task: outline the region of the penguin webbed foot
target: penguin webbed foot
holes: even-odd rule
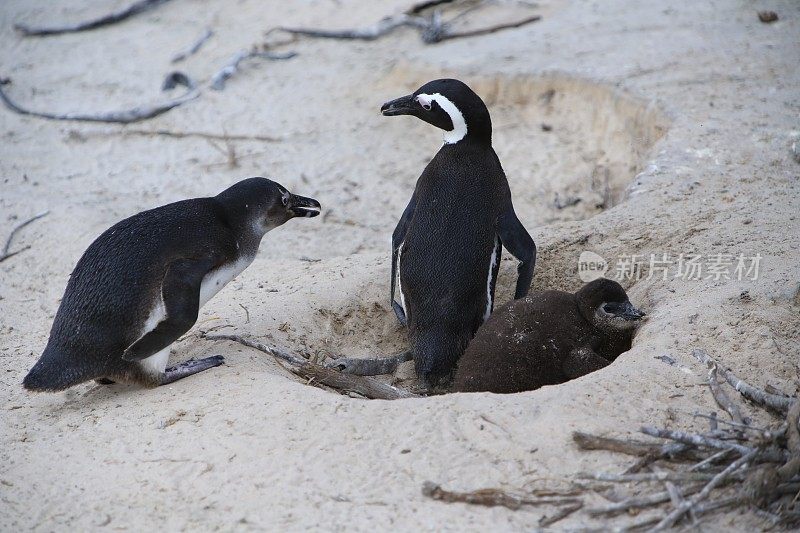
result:
[[[423,373],[418,375],[419,387],[423,394],[427,396],[446,394],[451,391],[453,384],[454,374],[452,373],[438,374]]]
[[[411,352],[403,352],[403,353],[388,357],[368,358],[357,358],[341,357],[330,362],[324,366],[335,369],[343,373],[364,376],[370,376],[390,374],[394,373],[398,366],[403,363],[410,360],[414,357]]]
[[[402,306],[396,301],[392,301],[392,307],[398,320],[403,327],[407,327],[407,320],[405,312]]]
[[[191,359],[178,364],[172,367],[166,368],[162,374],[159,385],[167,385],[184,378],[221,365],[224,363],[224,358],[221,354],[201,359]]]

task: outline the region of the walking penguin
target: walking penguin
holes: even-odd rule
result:
[[[93,379],[103,383],[119,381],[149,386],[164,385],[223,363],[222,355],[189,361],[166,369],[170,345],[191,328],[197,319],[199,308],[253,262],[263,235],[294,217],[313,217],[320,213],[320,205],[316,200],[294,195],[277,183],[264,178],[251,178],[239,182],[214,197],[198,198],[176,202],[136,214],[116,224],[99,236],[84,253],[71,275],[54,321],[46,348],[23,382],[24,388],[34,391],[58,391]]]
[[[444,131],[444,144],[419,177],[414,192],[395,229],[392,238],[391,304],[401,323],[408,326],[410,352],[382,360],[336,359],[335,366],[347,372],[366,374],[390,371],[401,361],[413,358],[417,375],[427,387],[443,386],[450,380],[459,358],[478,328],[491,314],[502,245],[519,260],[515,299],[527,295],[532,279],[536,254],[534,242],[519,220],[513,208],[510,188],[498,157],[492,147],[492,127],[488,109],[480,97],[460,80],[440,79],[425,84],[413,93],[382,104],[381,112],[385,116],[412,115]],[[395,289],[399,293],[400,303],[395,300]]]

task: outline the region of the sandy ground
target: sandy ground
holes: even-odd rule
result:
[[[0,264],[0,356],[3,364],[0,427],[0,530],[249,530],[533,530],[544,510],[469,507],[426,500],[419,490],[427,479],[452,489],[565,487],[578,471],[622,471],[628,459],[607,453],[578,453],[569,436],[576,428],[607,434],[633,434],[641,424],[691,424],[690,412],[714,409],[702,369],[689,354],[700,346],[758,384],[798,392],[800,165],[790,153],[800,134],[800,12],[795,1],[573,2],[539,1],[543,21],[515,30],[426,47],[410,29],[371,43],[303,40],[280,47],[300,54],[286,62],[251,62],[219,92],[205,90],[198,100],[141,125],[121,126],[45,121],[0,111],[0,237],[18,222],[46,209],[50,215],[22,230],[13,246],[31,248]],[[199,330],[238,333],[307,353],[392,353],[406,342],[388,305],[388,239],[419,174],[440,143],[440,133],[413,118],[382,118],[378,105],[442,74],[460,77],[484,96],[494,117],[496,149],[507,171],[520,217],[540,247],[534,287],[577,289],[577,257],[588,249],[611,261],[633,254],[761,255],[758,279],[687,279],[657,275],[624,281],[633,301],[650,314],[630,350],[603,371],[563,385],[517,395],[463,394],[391,402],[354,399],[302,384],[265,355],[233,344],[201,340]],[[69,273],[88,244],[112,223],[141,210],[188,197],[213,195],[238,179],[262,174],[323,203],[324,217],[292,222],[268,235],[254,264],[209,303],[192,332],[174,346],[172,361],[222,352],[227,365],[166,387],[150,390],[86,384],[60,394],[39,395],[23,392],[19,382],[42,350]],[[35,109],[78,111],[111,110],[162,98],[159,87],[173,56],[210,26],[216,34],[199,53],[178,67],[205,81],[235,52],[264,42],[266,30],[276,25],[344,27],[368,24],[407,6],[408,2],[333,1],[177,0],[122,24],[88,33],[36,39],[15,35],[11,24],[77,21],[105,12],[110,1],[5,1],[0,8],[0,75],[13,78],[6,88],[17,101]],[[757,517],[735,510],[714,519],[710,529],[753,529],[762,525]],[[275,142],[153,135],[156,130],[236,136],[273,136]],[[498,300],[509,299],[515,263],[504,258]],[[503,3],[491,15],[512,18],[531,9]],[[603,526],[579,513],[559,527]],[[758,22],[757,9],[774,9],[781,19],[772,25]]]

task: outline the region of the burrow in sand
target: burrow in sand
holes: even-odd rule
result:
[[[466,81],[483,98],[490,110],[493,122],[493,144],[503,164],[513,192],[516,211],[534,236],[546,233],[548,224],[564,221],[584,220],[630,199],[626,195],[627,186],[644,167],[652,146],[666,133],[669,123],[664,114],[651,102],[619,91],[614,87],[565,75],[552,74],[543,76],[497,76],[470,78]],[[363,301],[354,297],[343,308],[319,310],[320,331],[328,331],[325,350],[335,350],[336,338],[343,330],[376,333],[364,335],[375,340],[371,353],[388,353],[405,344],[405,332],[397,326],[393,313],[385,302]],[[540,246],[534,282],[534,290],[550,289],[576,290],[582,283],[576,274],[577,258],[602,235],[585,235],[569,241]],[[404,86],[410,91],[428,80],[444,74],[412,70],[400,67],[380,83],[388,87]],[[512,299],[516,275],[516,261],[505,252],[495,298],[499,305]],[[410,378],[412,374],[409,364],[399,377]],[[411,127],[428,127],[415,124]]]

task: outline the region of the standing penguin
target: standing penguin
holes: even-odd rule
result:
[[[149,386],[164,385],[223,363],[222,355],[188,361],[166,369],[170,345],[193,326],[203,305],[254,260],[262,238],[267,232],[294,217],[313,217],[320,213],[320,204],[315,200],[294,195],[275,182],[262,178],[251,178],[239,182],[214,197],[184,200],[139,213],[114,225],[94,241],[81,258],[71,275],[52,327],[48,343],[41,357],[25,378],[23,384],[26,389],[34,391],[57,391],[94,379],[102,383],[120,381]]]
[[[413,356],[418,377],[428,386],[438,386],[449,381],[458,360],[477,329],[491,313],[502,245],[520,261],[515,299],[527,295],[532,279],[536,253],[534,242],[515,214],[507,179],[491,143],[491,119],[486,105],[465,83],[454,79],[439,79],[426,84],[411,94],[385,103],[380,110],[384,116],[412,115],[445,131],[443,145],[419,177],[414,192],[393,233],[392,242],[391,303],[401,323],[408,326],[411,345],[410,353],[387,359],[385,365],[373,365],[358,359],[337,359],[335,366],[349,373],[374,373],[389,370],[399,362]],[[396,286],[400,296],[400,304],[394,300]]]

